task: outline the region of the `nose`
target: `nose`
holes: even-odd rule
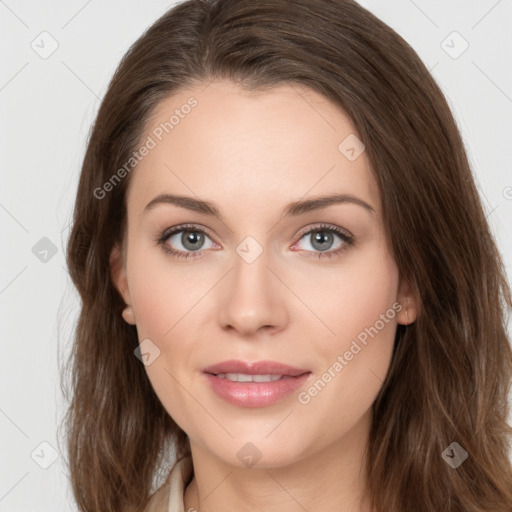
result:
[[[253,261],[249,263],[236,253],[234,260],[234,266],[223,281],[223,285],[219,290],[219,303],[218,317],[220,326],[225,330],[234,330],[239,336],[250,337],[262,333],[273,334],[285,328],[288,321],[288,315],[286,305],[286,287],[278,276],[276,269],[270,268],[268,259],[265,251]]]

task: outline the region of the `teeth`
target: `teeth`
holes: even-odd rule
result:
[[[235,382],[269,382],[278,380],[282,378],[282,375],[273,375],[269,374],[265,375],[254,375],[238,373],[229,373],[225,374],[218,374],[217,377],[229,380]]]

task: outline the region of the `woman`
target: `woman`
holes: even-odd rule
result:
[[[113,77],[94,124],[82,168],[68,250],[68,266],[83,303],[70,362],[73,397],[66,417],[71,478],[79,510],[146,511],[211,510],[506,511],[512,510],[512,473],[507,451],[511,429],[507,422],[512,356],[504,321],[512,302],[501,259],[488,226],[460,136],[444,96],[415,52],[399,35],[355,2],[340,0],[228,0],[212,1],[188,0],[168,11],[132,46]]]

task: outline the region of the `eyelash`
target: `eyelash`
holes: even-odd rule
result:
[[[319,259],[324,258],[331,258],[341,254],[355,243],[354,238],[339,228],[331,225],[321,224],[311,228],[299,237],[299,241],[306,236],[316,232],[333,233],[339,236],[344,243],[340,248],[330,251],[304,251],[311,254],[305,257],[311,257]],[[155,239],[155,243],[161,246],[166,254],[179,258],[186,259],[199,257],[199,254],[193,253],[201,253],[201,250],[192,252],[177,251],[166,246],[165,243],[172,235],[185,231],[200,233],[212,238],[207,231],[194,225],[187,224],[183,225],[179,225],[165,231]]]

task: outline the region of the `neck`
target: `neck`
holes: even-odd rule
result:
[[[364,486],[366,482],[364,471],[364,455],[367,444],[370,421],[369,413],[342,438],[310,454],[285,465],[268,468],[247,468],[230,465],[207,450],[191,441],[191,451],[194,469],[194,477],[186,489],[184,499],[186,511],[211,512],[223,510],[278,512],[285,510],[292,512],[370,512],[368,497],[364,495]]]

